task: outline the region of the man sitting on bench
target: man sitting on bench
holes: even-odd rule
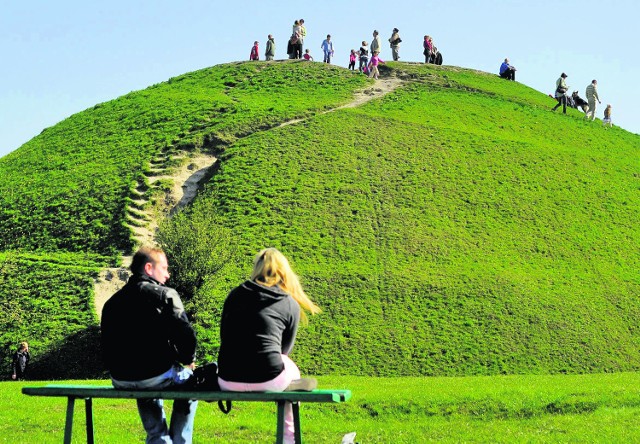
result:
[[[104,361],[110,373],[114,387],[118,389],[162,389],[185,383],[193,374],[196,343],[195,333],[188,319],[179,296],[174,289],[164,286],[169,277],[167,258],[161,249],[143,247],[134,255],[131,267],[133,275],[124,287],[110,298],[103,308],[101,324],[101,338]],[[147,443],[191,443],[197,402],[192,400],[175,400],[170,425],[168,429],[161,399],[137,399],[139,413],[147,435]]]

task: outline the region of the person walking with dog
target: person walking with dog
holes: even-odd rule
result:
[[[563,72],[556,82],[556,86],[555,97],[558,101],[558,104],[551,110],[554,111],[561,105],[563,106],[563,113],[566,114],[567,100],[566,93],[569,88],[566,82],[567,75]]]
[[[392,52],[392,57],[394,61],[398,61],[400,57],[399,56],[399,52],[400,44],[402,41],[399,35],[399,30],[395,27],[392,32],[392,36],[389,39],[390,45]]]
[[[499,72],[500,77],[505,78],[505,79],[515,81],[515,76],[516,68],[510,65],[509,63],[509,59],[505,58],[503,63],[502,63],[500,67]]]
[[[596,102],[601,103],[598,93],[597,88],[597,80],[593,79],[591,83],[587,86],[585,94],[586,94],[589,108],[585,114],[585,118],[589,119],[590,116],[592,121],[595,120],[596,114]]]

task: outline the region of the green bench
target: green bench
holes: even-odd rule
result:
[[[108,386],[56,385],[48,385],[39,387],[24,387],[21,393],[33,396],[68,397],[64,438],[64,444],[71,444],[74,408],[75,399],[85,399],[86,429],[87,443],[94,444],[94,436],[92,398],[128,399],[190,399],[206,401],[272,402],[277,402],[277,416],[276,443],[282,443],[284,427],[284,408],[285,402],[291,402],[293,406],[296,443],[302,443],[299,412],[299,402],[332,403],[341,403],[350,399],[352,393],[348,390],[316,390],[309,392],[225,392],[158,390],[121,390]]]

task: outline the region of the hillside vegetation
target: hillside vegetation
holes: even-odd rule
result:
[[[49,277],[49,269],[32,262],[24,263],[22,253],[38,252],[44,258],[50,255],[56,261],[59,253],[79,253],[67,262],[71,266],[61,274],[77,275],[76,267],[91,268],[94,264],[84,258],[85,254],[101,256],[103,265],[119,263],[120,250],[128,254],[133,248],[132,227],[148,222],[139,216],[140,205],[154,206],[169,185],[161,181],[151,185],[146,177],[189,161],[188,155],[200,149],[217,152],[237,138],[256,131],[265,130],[286,120],[303,117],[349,101],[354,91],[368,81],[332,66],[296,64],[279,65],[253,64],[228,64],[184,75],[78,113],[43,132],[14,152],[0,160],[0,255],[0,263],[12,264],[0,267],[0,305],[7,306],[39,307],[43,286],[47,287],[47,299],[57,314],[49,323],[29,322],[16,323],[10,310],[0,314],[3,335],[0,346],[4,376],[9,373],[10,354],[21,340],[29,340],[35,358],[40,359],[57,350],[58,331],[77,340],[80,326],[87,332],[95,331],[96,322],[91,294],[96,273],[82,272],[83,282],[61,282]],[[66,293],[76,293],[81,287],[83,296],[70,311],[63,301]],[[65,376],[48,366],[34,367],[35,375],[46,377]],[[96,374],[98,358],[93,356],[86,369],[88,376]],[[97,355],[94,343],[86,352]],[[86,334],[86,342],[95,340],[94,334]],[[59,264],[58,269],[65,270],[65,264]]]
[[[291,259],[311,297],[325,310],[300,331],[294,357],[307,374],[444,375],[618,371],[640,368],[638,245],[640,138],[618,128],[606,129],[572,110],[568,115],[550,113],[553,100],[525,86],[483,73],[456,68],[389,63],[382,74],[404,79],[402,88],[360,107],[318,113],[348,102],[355,90],[371,84],[369,80],[345,70],[316,63],[244,63],[220,66],[185,75],[84,111],[49,129],[0,162],[0,249],[41,254],[89,253],[116,263],[118,251],[132,249],[130,200],[145,192],[152,201],[162,194],[145,184],[145,175],[159,154],[166,153],[166,169],[195,150],[211,150],[219,156],[219,168],[193,205],[162,225],[159,239],[178,268],[174,273],[197,325],[203,358],[216,357],[219,311],[228,291],[248,276],[252,255],[265,246],[277,246]],[[5,289],[14,286],[17,273],[2,273]],[[22,281],[35,271],[17,263]],[[96,319],[88,314],[83,326],[90,331]],[[292,118],[305,118],[297,124],[278,127]],[[0,293],[1,299],[12,300],[8,289]],[[60,282],[54,293],[73,284]],[[190,262],[198,272],[187,275]]]

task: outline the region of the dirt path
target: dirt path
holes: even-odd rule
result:
[[[156,176],[152,176],[148,178],[150,184],[163,179],[171,179],[173,183],[172,191],[165,197],[166,213],[170,214],[192,202],[197,194],[203,180],[217,159],[210,154],[202,153],[190,158],[181,168]],[[104,304],[114,293],[124,286],[130,275],[129,267],[131,262],[131,256],[122,256],[122,267],[109,268],[102,271],[94,283],[94,301],[96,312],[100,318]],[[130,226],[139,245],[153,245],[159,219],[156,212],[152,209],[142,214],[150,220],[142,226]],[[145,204],[144,199],[137,199],[136,203]]]
[[[388,77],[376,80],[373,86],[354,92],[354,99],[349,103],[318,113],[320,115],[336,111],[342,109],[358,107],[374,99],[380,98],[393,91],[405,81],[395,77]],[[303,122],[309,118],[301,118],[284,122],[278,126],[282,127]]]
[[[142,210],[131,207],[128,210],[128,216],[132,222],[128,224],[138,245],[153,245],[159,221],[192,202],[215,163],[217,159],[210,154],[200,153],[187,159],[181,167],[165,169],[158,167],[151,169],[152,175],[148,177],[148,181],[151,185],[160,180],[170,180],[173,184],[170,192],[166,195],[163,203],[158,207],[149,208],[149,203],[141,191],[134,191],[132,198],[133,204]],[[131,262],[131,256],[122,256],[122,267],[109,268],[102,271],[94,282],[94,301],[97,314],[100,319],[104,304],[114,293],[124,286],[131,273],[128,268]],[[341,109],[358,107],[374,99],[379,98],[391,92],[401,85],[403,81],[395,77],[389,77],[376,80],[374,84],[362,90],[355,92],[353,100],[347,104],[319,113],[324,114]],[[279,127],[291,125],[302,122],[309,118],[295,119],[282,123]],[[162,163],[162,159],[153,159],[152,164]]]

